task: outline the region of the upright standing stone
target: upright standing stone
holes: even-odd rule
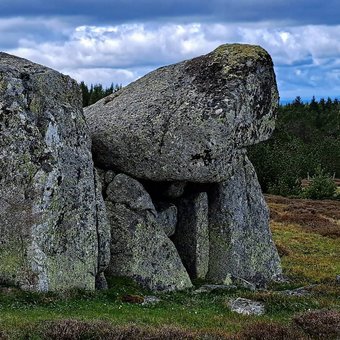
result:
[[[222,282],[231,277],[239,277],[252,282],[257,283],[270,280],[281,273],[280,260],[274,244],[269,226],[269,212],[260,188],[254,168],[246,156],[235,168],[234,175],[227,181],[216,185],[210,196],[209,216],[210,252],[208,278],[215,282]]]
[[[108,195],[106,200],[106,204],[111,225],[111,259],[110,264],[107,270],[107,275],[118,276],[124,276],[131,277],[145,287],[152,290],[165,291],[178,290],[188,288],[192,286],[190,279],[182,263],[175,246],[167,236],[164,229],[157,221],[157,215],[153,204],[151,198],[140,183],[126,175],[118,174],[107,188]]]
[[[157,220],[158,224],[162,227],[168,237],[172,236],[175,233],[177,224],[177,207],[173,204],[164,204],[164,203],[159,206],[157,213]]]
[[[104,272],[108,266],[110,261],[110,245],[111,237],[110,224],[108,219],[106,206],[102,194],[102,186],[100,176],[96,168],[94,171],[95,186],[96,204],[96,216],[97,214],[96,223],[97,234],[98,250],[98,268],[96,277],[95,284],[96,289],[104,289],[108,288],[107,282],[105,277]]]
[[[205,278],[208,270],[209,256],[209,243],[208,220],[208,198],[207,193],[201,192],[181,199],[178,204],[178,223],[173,240],[179,253],[184,265],[192,279],[197,278]]]
[[[105,221],[105,209],[100,192],[96,192],[90,140],[82,111],[81,96],[77,83],[70,78],[50,69],[4,53],[0,53],[0,281],[9,284],[14,284],[26,289],[43,291],[74,288],[95,289],[95,279],[105,267],[108,251],[108,230]]]

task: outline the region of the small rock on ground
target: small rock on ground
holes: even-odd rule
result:
[[[259,302],[243,298],[238,298],[234,299],[230,299],[228,303],[228,307],[233,311],[239,314],[246,315],[262,315],[265,313],[265,309],[264,304],[263,304]]]
[[[310,288],[314,287],[316,285],[310,285],[305,287],[301,287],[291,290],[285,290],[280,292],[280,294],[285,295],[291,296],[295,296],[299,297],[308,296],[312,294],[310,290]]]
[[[144,300],[142,304],[144,306],[153,305],[158,303],[162,300],[161,299],[155,296],[146,296],[145,295]]]
[[[207,284],[202,286],[193,292],[195,294],[205,293],[209,293],[213,291],[227,291],[235,289],[237,289],[238,288],[234,285],[223,285],[211,284]]]
[[[340,285],[340,275],[337,275],[336,278],[336,284],[339,285]]]

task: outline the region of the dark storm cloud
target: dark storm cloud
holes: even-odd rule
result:
[[[339,24],[340,2],[336,0],[321,1],[317,0],[260,0],[256,1],[250,0],[148,0],[60,0],[56,1],[36,0],[0,0],[0,16],[5,17],[22,16],[26,17],[47,16],[59,16],[76,17],[82,17],[83,23],[90,24],[110,24],[130,21],[185,20],[191,21],[198,20],[203,21],[240,22],[249,21],[253,22],[275,20],[285,21],[302,24]]]
[[[64,41],[68,39],[68,36],[71,29],[66,23],[61,23],[53,19],[39,20],[27,20],[23,18],[15,18],[1,19],[0,17],[0,45],[2,49],[7,49],[12,48],[18,45],[18,41],[23,40],[21,39],[33,40],[39,43],[50,40],[56,41]]]

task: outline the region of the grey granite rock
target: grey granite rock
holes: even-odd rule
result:
[[[165,191],[164,195],[167,197],[172,198],[177,198],[181,197],[184,193],[187,183],[185,182],[171,182],[168,187]]]
[[[237,286],[233,285],[213,284],[205,284],[193,292],[195,294],[207,293],[219,291],[227,291],[236,290],[237,288]]]
[[[175,235],[172,238],[183,262],[191,278],[205,278],[208,270],[209,258],[209,241],[208,218],[208,198],[207,193],[203,192],[193,194],[188,197],[180,199],[178,203],[178,222]]]
[[[162,181],[220,182],[229,178],[234,165],[233,160],[238,157],[242,148],[267,139],[272,134],[278,103],[278,95],[272,61],[268,53],[259,46],[232,44],[221,46],[209,54],[173,65],[161,68],[150,73],[119,91],[85,109],[85,114],[92,136],[95,163],[103,167],[115,169],[139,178]]]
[[[167,236],[164,230],[159,224],[151,207],[152,201],[148,194],[140,183],[133,179],[125,175],[117,175],[111,183],[110,194],[107,198],[106,203],[109,218],[111,225],[111,259],[110,264],[106,272],[109,275],[131,277],[145,287],[152,290],[165,291],[178,290],[188,288],[192,286],[190,279],[183,265],[176,249],[174,245]]]
[[[265,308],[263,303],[243,298],[238,298],[234,299],[231,299],[228,304],[229,308],[233,311],[239,314],[246,315],[263,315],[265,312]]]
[[[336,277],[335,281],[337,285],[340,285],[340,275],[336,275]]]
[[[163,228],[165,232],[168,237],[172,236],[175,232],[176,231],[177,219],[177,207],[173,204],[162,204],[158,210],[157,213],[157,221],[159,225]]]
[[[97,233],[98,255],[98,268],[96,278],[96,289],[107,289],[107,284],[104,272],[109,264],[110,260],[110,247],[111,235],[110,224],[108,219],[106,207],[102,194],[102,186],[100,176],[95,168],[94,173],[95,186],[96,206],[96,217],[97,215],[96,224]]]
[[[100,191],[96,191],[94,171],[91,152],[91,143],[82,111],[81,95],[77,83],[69,77],[50,69],[4,53],[0,53],[0,281],[9,284],[14,284],[24,289],[43,291],[75,288],[94,289],[96,276],[104,269],[107,257],[106,246],[108,234],[105,225],[105,213]]]
[[[137,211],[149,211],[155,216],[157,215],[155,207],[149,194],[145,190],[142,184],[136,180],[124,174],[118,174],[108,186],[106,191],[107,197],[109,201],[126,205],[131,209]]]
[[[274,244],[269,226],[269,212],[260,188],[254,168],[245,155],[243,161],[236,166],[232,177],[228,181],[215,185],[210,194],[209,213],[210,253],[209,269],[207,277],[214,282],[224,282],[226,278],[237,277],[244,279],[254,284],[266,282],[281,274],[280,260]]]
[[[294,296],[301,297],[308,296],[312,295],[312,289],[318,285],[313,284],[308,286],[296,288],[295,289],[279,291],[278,293],[282,295]]]
[[[117,174],[112,170],[109,170],[105,172],[104,179],[105,186],[109,185],[113,180],[114,178]]]
[[[157,304],[161,302],[162,300],[159,298],[155,296],[144,296],[144,301],[142,302],[142,306],[152,306]]]

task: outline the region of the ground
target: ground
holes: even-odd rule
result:
[[[270,290],[253,292],[242,289],[220,292],[196,294],[187,291],[178,293],[158,294],[162,301],[156,305],[144,306],[139,304],[141,297],[152,293],[144,291],[132,282],[121,279],[111,280],[109,290],[92,293],[81,291],[42,294],[22,292],[10,287],[0,287],[0,339],[109,339],[270,339],[340,339],[340,283],[336,284],[336,275],[340,275],[340,201],[320,201],[289,199],[277,196],[266,196],[271,212],[271,229],[281,257],[284,273],[290,281],[273,285]],[[265,316],[241,316],[230,311],[227,306],[228,299],[238,296],[264,302],[266,310]],[[280,291],[308,285],[307,296],[292,296],[282,295]],[[133,298],[126,299],[126,294],[137,295],[133,304]]]

